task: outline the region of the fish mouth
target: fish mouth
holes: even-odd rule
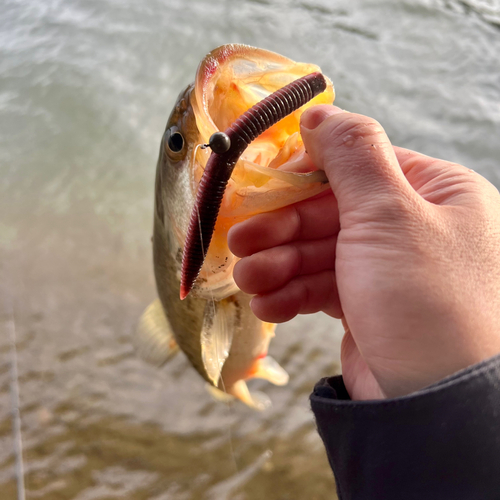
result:
[[[219,47],[208,54],[200,64],[197,72],[192,103],[200,136],[206,143],[216,131],[225,131],[246,111],[272,93],[298,79],[312,73],[320,72],[320,68],[315,64],[299,63],[278,54],[265,50],[239,44],[230,44]],[[289,160],[291,154],[285,154],[303,147],[299,133],[300,116],[307,108],[316,104],[331,104],[336,96],[331,82],[326,76],[326,88],[324,92],[313,99],[306,105],[289,114],[278,123],[269,128],[255,139],[241,156],[241,160],[264,167],[277,168]]]
[[[334,94],[332,83],[318,71],[318,66],[296,62],[274,53],[241,45],[226,45],[211,52],[201,63],[197,73],[192,102],[200,137],[206,141],[209,137],[214,150],[203,168],[194,172],[198,189],[185,242],[181,278],[181,299],[185,298],[190,291],[201,269],[214,233],[220,233],[217,254],[221,254],[221,241],[227,247],[226,238],[228,226],[255,213],[272,210],[316,194],[309,189],[312,184],[324,190],[324,172],[316,172],[316,179],[297,180],[298,172],[311,172],[315,168],[307,159],[299,133],[300,116],[306,107],[316,104],[333,102]],[[280,184],[296,185],[294,195]],[[221,145],[212,138],[223,139]]]

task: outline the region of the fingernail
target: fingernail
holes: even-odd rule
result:
[[[336,106],[328,105],[320,105],[311,108],[305,111],[301,117],[301,127],[312,130],[318,126],[327,118],[333,115],[346,112],[340,108]]]

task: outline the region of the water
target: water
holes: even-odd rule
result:
[[[15,326],[27,499],[232,499],[321,499],[334,497],[334,482],[308,406],[308,395],[317,378],[339,372],[340,325],[322,315],[302,317],[280,327],[270,351],[292,376],[285,389],[258,382],[251,385],[269,394],[275,406],[261,415],[239,405],[228,408],[209,399],[198,376],[180,355],[160,371],[136,359],[130,342],[138,316],[155,296],[150,245],[155,162],[161,134],[178,92],[192,80],[199,60],[212,48],[233,41],[271,49],[297,60],[318,63],[335,84],[340,107],[374,116],[382,123],[395,144],[468,165],[500,187],[500,141],[500,5],[495,1],[381,0],[376,1],[278,0],[274,1],[152,0],[146,3],[127,0],[0,0],[0,357],[0,488],[3,500],[17,498],[10,387],[12,355],[9,333]]]

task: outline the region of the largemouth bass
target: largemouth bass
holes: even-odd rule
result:
[[[136,339],[141,355],[159,366],[180,348],[200,375],[210,384],[212,393],[222,398],[235,397],[253,408],[262,409],[268,406],[269,400],[263,393],[249,393],[246,381],[252,378],[261,378],[277,385],[287,384],[289,374],[267,354],[269,342],[274,335],[275,325],[259,321],[249,307],[250,296],[240,291],[233,280],[233,269],[237,259],[228,249],[227,234],[232,225],[253,215],[277,209],[315,195],[328,188],[323,172],[315,171],[305,152],[299,132],[300,115],[310,105],[333,102],[334,92],[331,82],[326,78],[326,89],[307,103],[268,128],[254,139],[237,159],[223,195],[209,247],[202,249],[205,256],[201,270],[189,293],[182,293],[183,301],[179,296],[183,252],[199,185],[211,154],[210,149],[205,147],[214,133],[228,129],[242,114],[277,90],[304,76],[319,72],[319,68],[313,64],[298,63],[272,52],[247,46],[230,44],[220,47],[207,55],[199,65],[194,83],[181,92],[167,123],[161,143],[156,175],[153,244],[154,269],[159,299],[148,307],[140,320]]]

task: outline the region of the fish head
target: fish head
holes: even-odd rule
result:
[[[199,142],[199,133],[193,108],[189,99],[195,85],[190,85],[180,93],[170,115],[161,141],[156,173],[155,194],[155,214],[167,231],[178,243],[182,243],[185,237],[184,229],[188,221],[189,216],[186,212],[186,203],[191,203],[192,191],[193,152]],[[179,247],[172,241],[176,252]]]
[[[170,118],[163,138],[158,167],[156,194],[157,213],[163,209],[163,220],[172,236],[172,250],[180,264],[179,252],[184,247],[190,216],[195,204],[196,192],[211,151],[204,146],[215,132],[225,130],[250,108],[272,93],[299,78],[320,70],[316,65],[296,62],[270,51],[242,45],[230,44],[218,48],[207,55],[199,65],[194,84],[180,95]],[[334,88],[327,78],[327,89],[308,103],[284,118],[257,137],[247,148],[239,159],[226,188],[209,249],[199,276],[192,291],[193,297],[220,300],[239,291],[232,277],[236,259],[227,246],[227,233],[233,225],[256,214],[277,209],[315,195],[328,188],[323,172],[318,172],[307,156],[300,134],[300,117],[304,110],[313,105],[334,102]]]

